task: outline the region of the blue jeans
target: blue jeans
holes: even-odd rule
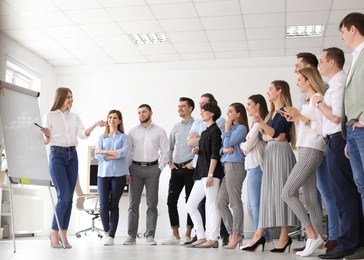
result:
[[[253,217],[254,229],[257,230],[259,221],[260,200],[261,182],[262,178],[262,174],[263,174],[260,166],[258,166],[255,168],[248,169],[248,180],[247,184],[248,198],[248,208],[252,213]],[[269,229],[265,229],[264,236],[266,240],[270,240],[270,234],[268,230]]]
[[[339,211],[336,204],[336,200],[333,191],[333,186],[330,173],[329,173],[326,156],[324,156],[321,165],[317,168],[316,173],[316,181],[317,181],[316,185],[319,192],[326,203],[328,218],[328,235],[330,240],[337,240],[340,231],[339,230],[340,225],[339,216]],[[319,199],[320,204],[322,199]]]
[[[67,147],[51,146],[50,151],[49,167],[50,171],[50,175],[56,191],[57,195],[56,213],[59,221],[60,226],[62,230],[67,230],[69,225],[72,207],[73,197],[74,192],[78,174],[78,159],[77,152],[75,147]],[[52,222],[52,230],[58,230],[58,227],[55,216]]]
[[[364,127],[358,128],[357,126],[353,132],[352,128],[352,124],[347,127],[347,147],[350,159],[350,162],[353,174],[354,181],[357,187],[358,192],[360,193],[362,203],[363,217],[364,215]]]
[[[125,187],[126,183],[126,176],[122,176],[118,177],[98,177],[98,190],[100,205],[100,214],[103,227],[105,232],[109,232],[109,236],[114,238],[117,229],[119,218],[119,202]]]

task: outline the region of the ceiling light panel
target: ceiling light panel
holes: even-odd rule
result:
[[[169,41],[167,37],[164,33],[140,33],[138,34],[130,34],[129,37],[134,43],[138,45],[151,44],[158,44],[169,43]]]
[[[325,25],[306,25],[304,26],[287,26],[286,33],[286,38],[293,38],[312,37],[322,37],[325,29]]]

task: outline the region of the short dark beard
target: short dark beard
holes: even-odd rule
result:
[[[149,117],[142,121],[142,120],[139,121],[142,123],[147,123],[150,119],[151,117],[149,115]]]

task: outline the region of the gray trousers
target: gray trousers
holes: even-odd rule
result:
[[[284,201],[300,220],[303,228],[312,225],[315,231],[319,234],[323,234],[322,221],[322,214],[317,199],[316,176],[316,170],[323,160],[323,152],[316,149],[304,147],[300,147],[298,151],[298,160],[289,176],[283,189],[282,196]],[[303,196],[305,201],[306,209],[305,207],[297,195],[299,190],[302,186]],[[307,216],[306,208],[309,214],[310,218]]]
[[[129,168],[130,173],[131,177],[131,182],[129,192],[129,199],[128,222],[128,235],[133,238],[136,238],[138,232],[139,216],[139,207],[144,186],[145,186],[146,190],[146,200],[148,209],[146,213],[146,231],[145,236],[150,238],[150,236],[154,237],[156,228],[158,213],[157,207],[158,203],[159,178],[161,172],[157,165],[143,167],[143,166],[132,164]]]
[[[229,234],[243,234],[243,205],[241,197],[242,193],[242,188],[243,182],[246,176],[246,172],[244,164],[238,163],[224,163],[225,176],[222,181],[219,191],[217,202],[219,210],[223,220],[225,226]]]

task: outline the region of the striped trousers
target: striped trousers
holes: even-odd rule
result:
[[[316,170],[323,160],[323,152],[313,148],[303,147],[299,147],[298,156],[298,160],[291,172],[283,189],[282,196],[283,200],[301,221],[302,229],[312,225],[315,231],[319,234],[323,234],[322,221],[322,214],[317,199],[316,176]],[[306,207],[304,205],[297,195],[298,191],[302,186],[303,195]],[[307,210],[309,214],[308,218]]]

